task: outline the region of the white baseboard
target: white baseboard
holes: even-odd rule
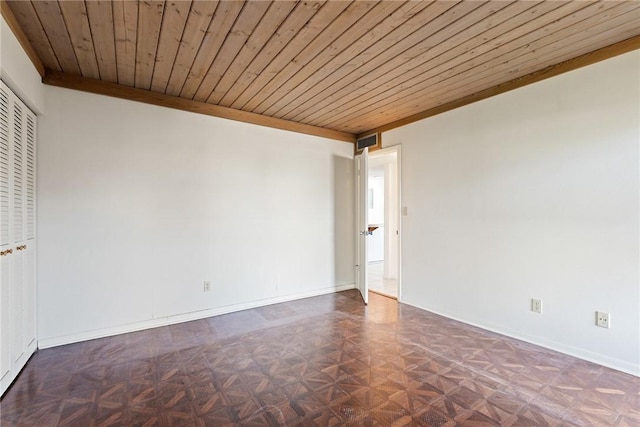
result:
[[[639,377],[640,377],[640,366],[627,361],[613,358],[592,352],[587,350],[548,340],[543,337],[526,334],[507,328],[473,322],[464,319],[455,314],[424,307],[401,300],[402,303],[457,321],[502,335],[513,338],[574,357]]]
[[[338,292],[355,288],[355,283],[349,283],[297,294],[293,294],[226,306],[158,318],[150,319],[145,321],[113,327],[83,332],[57,337],[42,339],[38,340],[38,348],[43,349],[95,339],[164,326],[200,319],[258,307]]]

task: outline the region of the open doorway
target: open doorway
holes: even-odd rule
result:
[[[368,223],[370,235],[367,241],[367,265],[368,287],[369,291],[398,299],[400,295],[400,191],[399,168],[399,147],[389,147],[391,148],[376,151],[369,154],[368,175]]]

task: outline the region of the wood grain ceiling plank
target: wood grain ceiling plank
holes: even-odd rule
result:
[[[158,42],[164,11],[165,0],[150,0],[138,2],[138,27],[136,53],[135,87],[145,89],[151,88],[151,83],[157,50]]]
[[[354,25],[373,8],[378,4],[385,4],[372,1],[368,1],[362,0],[353,2],[332,22],[326,27],[303,49],[298,53],[292,61],[287,64],[258,92],[254,93],[252,98],[242,108],[243,110],[261,113],[267,108],[261,104],[273,94],[316,56],[323,53],[330,45],[333,41],[337,39],[346,31]]]
[[[340,56],[345,62],[358,52],[358,47],[365,43],[369,43],[382,37],[390,31],[388,26],[396,26],[405,21],[407,16],[411,13],[411,9],[419,9],[425,7],[429,3],[404,3],[398,1],[394,2],[381,2],[376,4],[346,30],[299,69],[291,74],[289,78],[253,111],[271,116],[283,107],[288,105],[309,87],[321,79],[321,75],[315,74],[331,61]],[[405,5],[404,13],[393,15],[397,10]]]
[[[386,123],[376,128],[369,128],[361,134],[365,135],[377,132],[383,132],[403,126],[467,105],[541,81],[586,66],[636,50],[640,49],[640,35],[635,35],[628,39],[600,49],[589,52],[583,55],[539,70],[529,75],[506,82],[472,94],[463,98],[428,109],[402,118],[396,121]]]
[[[179,95],[186,80],[189,72],[202,44],[206,49],[210,48],[209,43],[203,43],[205,37],[211,38],[215,32],[211,26],[218,4],[218,1],[197,0],[192,2],[191,8],[172,70],[165,93],[172,95]]]
[[[541,67],[552,65],[587,52],[595,47],[603,47],[619,41],[613,39],[599,40],[599,36],[582,41],[583,36],[574,26],[555,32],[553,38],[547,37],[527,45],[517,52],[517,57],[509,59],[495,58],[479,67],[460,73],[451,75],[448,80],[439,80],[430,87],[423,87],[419,90],[429,90],[429,98],[437,99],[440,95],[447,97],[441,103],[466,96],[470,94],[518,77],[532,73]],[[630,3],[622,4],[618,3],[618,7],[612,8],[605,14],[598,13],[589,19],[580,23],[587,32],[593,34],[609,30],[614,33],[618,33],[625,37],[631,35],[638,27],[637,18],[630,23],[625,23],[628,17],[627,8],[640,6]],[[416,104],[415,98],[425,98],[410,93],[411,89],[399,94],[398,102],[394,104],[393,108],[389,108],[397,118],[415,113],[416,109],[422,107]],[[607,22],[600,22],[609,15],[614,19]],[[431,100],[429,109],[437,101]],[[496,71],[502,67],[502,74]],[[625,33],[628,29],[631,33]]]
[[[314,58],[262,103],[266,108],[261,113],[272,116],[282,116],[281,110],[296,110],[298,105],[306,99],[309,90],[344,66],[362,53],[365,49],[386,36],[395,29],[403,25],[408,31],[412,26],[406,22],[432,4],[428,2],[410,2],[403,3],[397,2],[392,3],[393,8],[384,10],[378,5],[352,27],[344,33],[319,55]]]
[[[317,136],[351,143],[355,142],[355,135],[316,127],[229,108],[200,102],[141,89],[103,81],[86,78],[76,75],[58,72],[51,72],[46,74],[43,80],[45,84],[103,95],[170,108],[201,114],[233,120],[295,132]]]
[[[434,94],[435,100],[422,104],[418,98],[411,108],[399,113],[391,109],[382,113],[368,113],[357,126],[363,131],[372,129],[387,130],[447,111],[539,81],[634,50],[640,49],[640,38],[637,34],[638,25],[634,23],[627,24],[609,31],[610,36],[595,43],[591,41],[582,41],[580,45],[574,44],[569,51],[563,49],[562,55],[547,59],[543,63],[536,62],[528,68],[529,73],[516,77],[508,82],[495,78],[489,83],[493,85],[486,89],[486,84],[479,87],[467,86],[464,91],[459,91],[454,99],[446,89]],[[618,41],[621,37],[630,36],[626,40]],[[461,97],[457,97],[462,93],[466,94]],[[573,57],[567,60],[567,56]]]
[[[252,2],[223,2],[240,9],[225,31],[214,25],[215,12],[208,16],[208,23],[187,35],[191,13],[183,15],[177,24],[164,27],[163,22],[172,21],[169,2],[116,0],[60,3],[51,1],[13,2],[26,22],[30,7],[32,16],[24,26],[40,36],[40,43],[52,63],[64,72],[85,74],[105,78],[102,67],[111,67],[114,81],[126,82],[128,73],[130,84],[136,84],[149,70],[148,83],[153,90],[169,91],[173,75],[184,77],[177,90],[182,93],[191,77],[196,96],[205,96],[211,102],[250,105],[254,112],[325,127],[357,132],[424,111],[455,103],[459,99],[469,99],[494,87],[542,72],[539,67],[552,68],[572,57],[638,34],[640,26],[640,2],[518,2],[509,5],[501,2],[462,2],[459,6],[449,2],[416,2],[415,6],[430,9],[445,5],[460,14],[449,24],[433,33],[425,40],[410,43],[410,36],[423,30],[408,30],[392,44],[390,38],[396,29],[372,18],[377,14],[388,21],[396,8],[408,7],[401,3],[371,1],[371,9],[338,32],[336,22],[345,19],[351,9],[366,2],[327,2],[316,12],[307,2],[296,4],[261,3],[267,11],[239,29],[242,13]],[[151,20],[145,21],[138,8],[163,3],[155,46],[145,49],[155,61],[144,65],[141,56],[142,37],[147,38]],[[191,48],[192,56],[186,65],[179,62],[180,53],[188,41],[199,37],[201,41]],[[315,28],[322,10],[342,10],[321,27]],[[528,20],[529,9],[555,9],[542,15],[549,22],[543,26],[540,15]],[[220,41],[212,56],[203,50],[206,39]],[[175,61],[156,60],[165,50],[173,54]],[[464,28],[463,19],[472,16],[481,20]],[[128,25],[114,18],[116,11],[124,16],[127,9]],[[506,9],[522,10],[507,21]],[[199,80],[193,76],[199,66],[203,70]],[[294,14],[297,10],[306,11],[306,19]],[[493,12],[483,18],[477,14],[480,10]],[[111,52],[102,52],[100,48],[110,44]],[[92,59],[88,51],[92,44],[96,54]],[[291,22],[297,28],[294,32],[285,27]],[[462,14],[462,6],[476,9]],[[558,10],[566,11],[575,10],[559,17]],[[186,2],[176,7],[186,10]],[[133,29],[134,38],[126,36]],[[126,46],[121,56],[119,46]],[[388,14],[380,10],[389,6]],[[103,29],[93,27],[106,23]]]
[[[279,117],[294,117],[305,114],[307,108],[312,107],[327,95],[327,89],[338,83],[342,83],[343,87],[349,84],[359,76],[366,74],[368,71],[357,74],[356,70],[365,65],[369,65],[372,70],[388,61],[388,57],[382,58],[375,65],[370,65],[373,61],[377,57],[393,48],[400,42],[410,46],[413,41],[420,41],[424,36],[422,29],[431,21],[456,4],[455,2],[410,2],[421,7],[413,9],[406,15],[407,20],[398,26],[393,23],[395,19],[394,15],[400,15],[404,13],[404,9],[400,9],[392,14],[388,19],[390,23],[385,22],[380,25],[390,31],[383,37],[370,40],[359,39],[353,46],[337,56],[319,70],[314,76],[317,81],[313,86],[305,89],[303,102],[292,102],[272,114]],[[349,74],[352,79],[348,84],[345,80]]]
[[[114,19],[114,32],[118,83],[129,86],[134,86],[135,82],[135,72],[137,40],[138,10],[138,6],[137,1],[125,0],[116,0],[112,2],[112,11]]]
[[[283,49],[322,6],[326,2],[323,0],[314,2],[298,2],[295,8],[288,16],[275,33],[251,62],[233,82],[222,99],[218,103],[219,105],[230,106],[233,102],[254,80]],[[232,78],[225,75],[219,84],[223,87],[227,86]]]
[[[240,50],[235,58],[221,77],[206,101],[213,104],[218,104],[233,84],[260,52],[265,48],[267,44],[276,34],[281,25],[290,14],[298,2],[281,0],[273,2]]]
[[[403,90],[393,94],[393,100],[382,111],[372,106],[360,110],[346,116],[350,120],[358,120],[377,111],[382,120],[391,121],[415,113],[419,107],[425,110],[426,103],[418,104],[417,100],[425,98],[419,93],[429,93],[428,109],[437,105],[433,100],[446,93],[447,97],[436,102],[444,103],[533,72],[542,67],[557,63],[585,53],[591,50],[615,43],[620,40],[608,38],[607,34],[616,34],[623,37],[631,36],[638,27],[638,20],[627,13],[631,5],[636,9],[639,5],[615,3],[606,14],[612,18],[602,22],[604,15],[599,14],[580,22],[582,31],[577,31],[574,25],[537,40],[516,51],[510,58],[496,57],[478,66],[460,73],[456,73],[435,81],[430,80],[430,86],[422,85],[418,87],[410,84]],[[362,126],[367,129],[371,125],[362,119]],[[599,40],[598,33],[604,36],[605,40]]]
[[[60,71],[61,67],[48,38],[36,13],[31,2],[19,1],[10,1],[8,2],[3,2],[2,8],[4,16],[5,4],[9,7],[17,22],[27,38],[27,40],[34,50],[38,59],[42,62],[44,68]],[[43,69],[39,71],[43,74]]]
[[[550,32],[570,29],[575,20],[589,18],[597,15],[603,4],[598,4],[578,2],[570,2],[561,8],[544,15],[539,19],[533,20],[509,33],[502,39],[507,42],[497,45],[491,43],[482,48],[472,49],[444,62],[437,62],[434,68],[428,63],[426,69],[421,66],[403,68],[404,74],[389,74],[365,84],[362,88],[358,88],[357,96],[342,104],[340,112],[346,117],[373,107],[376,100],[383,100],[385,105],[400,99],[398,94],[424,89],[426,82],[441,81],[447,76],[455,75],[470,69],[472,74],[478,71],[473,68],[494,58],[498,58],[496,66],[503,60],[507,60],[510,56],[518,56],[518,49],[527,48],[534,42],[545,38]],[[341,119],[337,116],[329,117],[329,113],[318,118],[304,121],[311,123],[331,123]],[[448,45],[444,44],[439,48],[447,49]],[[608,3],[608,7],[613,7],[614,3]],[[510,40],[511,36],[521,35]],[[557,16],[561,12],[563,16]]]
[[[74,49],[80,67],[81,75],[91,78],[100,78],[100,74],[94,48],[92,36],[85,3],[80,1],[64,1],[59,3],[62,14],[66,23],[72,45]]]
[[[611,25],[616,29],[610,30],[623,34],[626,18],[630,16],[626,11],[628,7],[639,7],[629,2],[604,12],[600,11],[591,18],[554,33],[549,37],[542,38],[526,45],[523,49],[516,51],[515,58],[495,58],[474,69],[474,73],[467,72],[450,75],[449,81],[440,80],[433,84],[431,93],[435,95],[434,90],[439,92],[448,90],[457,93],[474,92],[501,83],[495,79],[497,67],[502,67],[505,72],[501,73],[510,79],[536,71],[536,67],[552,65],[589,51],[591,49],[614,43],[619,40],[606,40],[604,45],[600,41],[601,34],[588,40],[586,45],[581,46],[574,44],[564,50],[564,48],[575,41],[579,41],[583,36],[579,31],[579,27],[587,28],[587,32],[607,31]],[[603,18],[619,16],[615,22],[602,22]],[[638,20],[634,19],[629,28],[638,28]],[[549,59],[549,55],[562,53],[564,56]],[[405,105],[405,110],[398,110],[399,114],[412,108]],[[521,67],[528,67],[522,71]],[[443,76],[449,74],[443,72]],[[407,98],[406,102],[410,102]]]
[[[489,39],[517,27],[511,20],[515,13],[535,4],[530,2],[504,3],[500,2],[496,4],[486,3],[476,9],[460,11],[452,10],[450,12],[458,12],[449,17],[449,10],[439,21],[432,23],[435,27],[433,32],[418,43],[394,57],[388,57],[383,54],[357,72],[355,76],[349,76],[341,82],[336,82],[330,90],[326,90],[325,99],[307,107],[303,113],[298,114],[294,120],[298,121],[331,120],[331,110],[326,107],[337,101],[342,108],[354,105],[374,93],[381,92],[382,85],[392,85],[399,79],[406,79],[407,74],[412,73],[419,75],[427,71],[430,64],[441,64],[473,51]],[[388,52],[392,55],[404,48],[389,49]],[[500,9],[494,9],[495,5],[504,7]],[[465,2],[463,6],[468,7],[470,3]]]
[[[274,3],[260,0],[248,0],[238,18],[231,29],[209,69],[202,80],[193,98],[198,101],[206,102],[215,87],[248,40],[265,16],[265,15]],[[265,23],[266,27],[270,27],[268,23]]]
[[[392,59],[382,57],[383,61],[376,70],[365,75],[359,74],[357,81],[358,87],[344,85],[314,106],[307,109],[305,115],[297,114],[295,121],[331,120],[330,113],[325,107],[330,102],[340,101],[340,107],[345,109],[353,106],[364,100],[397,84],[398,79],[403,80],[424,74],[434,67],[445,70],[451,67],[451,62],[475,53],[478,57],[485,51],[491,50],[496,43],[495,39],[504,34],[517,34],[521,29],[520,23],[529,19],[527,8],[535,4],[530,2],[517,2],[509,4],[499,2],[504,8],[496,10],[486,3],[482,8],[478,8],[467,14],[458,14],[459,19],[444,26],[439,26],[438,31],[415,46]],[[543,13],[558,7],[559,3],[547,2],[538,5],[535,9],[538,13]],[[562,15],[549,16],[545,22],[549,22]]]
[[[432,20],[425,24],[422,29],[401,40],[396,44],[384,50],[380,50],[378,55],[339,81],[334,82],[329,88],[324,90],[325,97],[314,105],[308,105],[295,116],[305,118],[296,120],[314,120],[318,114],[322,115],[334,109],[330,106],[334,102],[342,105],[367,93],[361,87],[374,80],[391,80],[397,76],[402,76],[410,67],[411,63],[422,63],[428,61],[437,56],[437,50],[445,43],[458,43],[458,35],[462,29],[466,29],[472,33],[467,39],[471,39],[481,30],[474,28],[475,22],[494,15],[499,8],[510,6],[508,2],[491,3],[475,2],[462,2],[444,11]],[[324,108],[319,108],[317,104],[322,104]]]
[[[191,1],[170,1],[166,5],[163,17],[152,79],[151,90],[164,93],[166,90],[183,34],[189,14],[191,6]]]
[[[180,96],[189,99],[193,98],[215,59],[228,34],[242,10],[244,6],[244,2],[232,1],[221,1],[218,6],[204,38],[201,44],[184,82],[180,89]]]
[[[74,74],[80,74],[80,68],[71,42],[67,31],[66,24],[62,15],[58,2],[54,1],[37,1],[32,4],[52,47],[62,71]]]
[[[113,11],[111,1],[102,0],[86,1],[86,6],[92,35],[95,54],[100,72],[101,79],[112,82],[118,82],[117,73]]]
[[[235,109],[241,109],[252,98],[254,94],[262,90],[281,69],[285,66],[327,26],[332,22],[347,8],[350,3],[346,1],[330,1],[323,4],[320,9],[309,21],[278,54],[267,66],[244,90],[233,102],[231,107]]]
[[[628,22],[620,17],[616,20],[615,27],[601,32],[598,31],[603,26],[595,26],[589,30],[598,33],[597,38],[592,37],[580,38],[580,33],[557,41],[545,47],[545,52],[527,52],[512,63],[516,67],[508,69],[511,80],[520,78],[531,74],[537,71],[588,53],[592,51],[606,47],[638,34],[638,21]],[[463,80],[452,82],[442,87],[438,84],[438,89],[430,94],[430,105],[434,103],[438,105],[458,99],[480,91],[504,83],[503,79],[497,79],[495,75],[487,71],[479,76],[467,76]],[[410,111],[414,112],[423,105],[420,98],[414,95],[413,99],[417,102],[404,101],[404,109],[393,110],[395,116],[392,120],[408,115]],[[452,86],[456,89],[453,93]]]

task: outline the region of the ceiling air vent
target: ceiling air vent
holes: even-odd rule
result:
[[[356,139],[356,152],[361,152],[364,148],[371,147],[379,147],[379,136],[378,132],[373,134],[369,135]]]

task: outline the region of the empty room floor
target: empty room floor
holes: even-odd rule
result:
[[[351,290],[169,326],[38,351],[0,403],[1,426],[63,426],[156,425],[175,426],[272,425],[276,426],[389,425],[445,426],[464,425],[537,426],[638,426],[640,422],[640,379],[623,373],[460,323],[371,293],[369,306],[364,307],[357,291]]]

